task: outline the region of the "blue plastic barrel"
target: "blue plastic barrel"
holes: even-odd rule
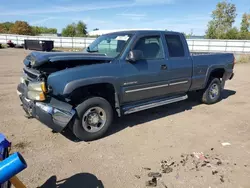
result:
[[[0,149],[4,149],[8,147],[10,147],[10,143],[3,134],[0,133]]]
[[[15,153],[14,153],[7,158],[0,162],[0,184],[5,182],[9,180],[9,179],[17,174],[23,170],[27,167],[27,165],[24,159],[21,155],[21,154],[17,152]]]

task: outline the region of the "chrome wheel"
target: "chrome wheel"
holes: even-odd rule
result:
[[[210,87],[209,93],[209,97],[212,99],[216,99],[214,98],[218,97],[219,93],[219,86],[215,83],[211,85],[213,86]]]
[[[93,133],[97,132],[102,129],[106,122],[106,114],[104,110],[100,107],[93,107],[89,109],[84,113],[82,120],[82,125],[85,131],[86,130],[88,132]]]

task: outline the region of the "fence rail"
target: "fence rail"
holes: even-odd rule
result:
[[[205,39],[188,39],[187,41],[191,52],[223,52],[244,53],[250,53],[250,40],[225,40]],[[5,44],[9,40],[10,40],[14,43],[19,45],[23,44],[25,39],[40,40],[50,40],[54,41],[54,47],[67,48],[85,48],[95,40],[95,38],[81,37],[83,38],[77,37],[60,37],[38,36],[34,36],[18,35],[4,34],[0,34],[0,43]]]

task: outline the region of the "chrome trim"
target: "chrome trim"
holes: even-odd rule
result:
[[[166,99],[168,100],[153,103],[140,106],[132,108],[124,112],[124,114],[129,114],[140,111],[156,107],[172,103],[184,100],[188,98],[188,97],[186,94],[185,96],[177,97],[178,98]]]
[[[169,86],[169,84],[165,84],[163,85],[154,86],[150,87],[142,88],[138,89],[130,90],[125,91],[125,93],[130,93],[140,91],[148,90],[158,88],[165,87]]]
[[[53,110],[53,107],[52,107],[40,102],[36,102],[35,105],[45,112],[49,114],[52,114]]]
[[[171,83],[169,84],[170,86],[182,84],[188,83],[187,79],[186,81],[183,81]]]
[[[66,126],[72,118],[74,116],[75,112],[75,110],[73,109],[69,112],[63,111],[58,109],[45,104],[44,103],[36,102],[36,104],[34,104],[45,112],[51,115],[54,123],[64,126]]]
[[[52,116],[54,123],[55,123],[66,126],[74,115],[75,114],[75,110],[73,110],[70,112],[65,112],[58,109],[56,109],[54,108]]]
[[[18,96],[20,96],[22,93],[17,90],[16,91]]]
[[[135,81],[131,81],[133,82],[127,82],[123,84],[124,86],[129,85],[137,84],[139,82]]]

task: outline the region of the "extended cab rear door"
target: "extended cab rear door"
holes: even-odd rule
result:
[[[188,91],[191,85],[192,70],[193,64],[189,51],[187,43],[185,38],[184,35],[176,33],[165,33],[164,36],[164,41],[167,48],[166,53],[167,61],[169,65],[168,80],[169,78],[169,87],[168,92],[172,94],[179,93],[184,93]]]

